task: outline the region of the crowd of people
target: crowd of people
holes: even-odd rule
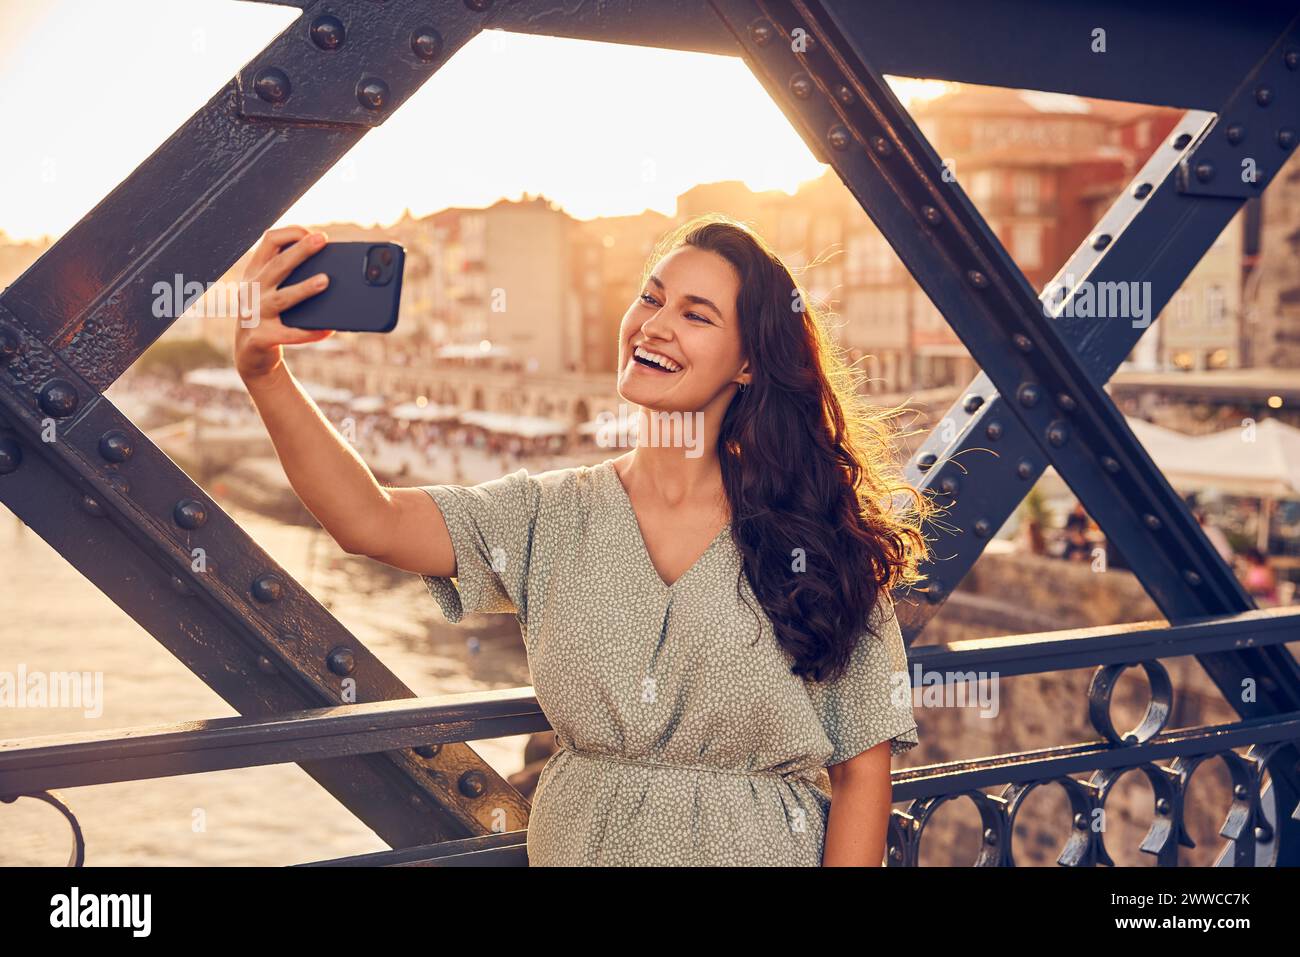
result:
[[[1194,496],[1189,496],[1188,504],[1198,524],[1216,550],[1237,576],[1245,589],[1260,607],[1274,606],[1288,602],[1295,586],[1283,581],[1272,557],[1253,545],[1245,547],[1239,551],[1233,547],[1227,534],[1208,518],[1205,509],[1198,504]],[[1098,548],[1107,549],[1106,537],[1086,511],[1082,503],[1076,501],[1060,531],[1054,554],[1067,561],[1089,562],[1093,560]],[[1127,563],[1115,562],[1112,548],[1109,564],[1123,566]]]

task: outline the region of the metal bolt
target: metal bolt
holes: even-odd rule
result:
[[[1032,340],[1026,335],[1022,333],[1017,333],[1012,337],[1014,343],[1019,350],[1026,353],[1031,352],[1034,347]]]
[[[1249,790],[1244,784],[1238,784],[1234,786],[1234,796],[1239,799],[1245,799],[1249,794]]]
[[[801,100],[807,100],[811,95],[814,89],[814,85],[806,73],[798,73],[793,76],[789,83],[789,89],[794,97]]]
[[[851,142],[851,138],[846,128],[840,124],[835,124],[828,132],[828,141],[833,148],[840,151],[847,149]]]
[[[1055,447],[1063,447],[1068,441],[1069,435],[1069,431],[1065,424],[1059,420],[1050,424],[1046,432],[1046,437],[1049,443]]]
[[[410,46],[415,56],[422,61],[430,62],[436,59],[440,55],[443,45],[443,39],[438,31],[430,26],[422,26],[413,30],[410,39]]]
[[[894,147],[885,136],[878,135],[870,137],[870,142],[873,149],[877,154],[883,157],[889,157],[894,151]]]
[[[1034,463],[1027,459],[1023,459],[1017,465],[1017,476],[1022,480],[1028,480],[1034,477],[1035,471]]]
[[[465,0],[466,7],[473,12],[481,13],[486,11],[491,8],[493,0]]]
[[[1203,161],[1196,164],[1194,172],[1198,180],[1202,182],[1207,182],[1213,178],[1215,170],[1213,164],[1207,161]]]
[[[458,790],[464,796],[470,798],[479,798],[488,790],[485,776],[479,770],[470,770],[463,773],[458,780]]]
[[[1057,396],[1057,404],[1063,411],[1072,412],[1077,408],[1077,402],[1073,397],[1066,393],[1062,393]]]
[[[1094,249],[1099,251],[1105,249],[1110,243],[1112,239],[1111,235],[1107,234],[1100,234],[1093,238],[1092,246]]]
[[[937,226],[943,223],[943,216],[934,206],[926,205],[921,209],[922,216],[927,223],[932,226]]]
[[[39,395],[39,405],[46,414],[57,418],[70,416],[79,405],[79,398],[75,386],[66,380],[56,378],[48,381],[41,389]]]
[[[991,524],[988,519],[980,518],[974,524],[973,529],[976,535],[981,538],[987,538],[992,531]]]
[[[1042,396],[1041,389],[1036,385],[1032,383],[1023,383],[1017,391],[1017,398],[1021,405],[1027,408],[1031,408],[1037,405]]]
[[[1284,150],[1290,151],[1296,144],[1296,135],[1295,131],[1289,128],[1282,128],[1277,133],[1277,144]]]
[[[982,406],[984,401],[983,397],[977,394],[971,394],[965,398],[963,405],[964,411],[971,415],[975,412]]]
[[[986,437],[993,441],[999,440],[1003,433],[1003,427],[999,422],[993,421],[988,424],[985,431]]]
[[[22,450],[20,445],[14,440],[10,438],[0,438],[0,475],[10,474],[20,466],[22,461]]]
[[[937,455],[934,453],[925,453],[918,459],[917,466],[920,471],[925,472],[929,471],[937,461]]]
[[[268,103],[277,104],[285,102],[292,92],[292,86],[286,73],[278,68],[266,68],[258,73],[254,82],[254,90],[259,97]]]
[[[1158,530],[1162,527],[1162,523],[1158,517],[1150,513],[1144,513],[1142,516],[1142,520],[1147,527],[1152,530]]]
[[[1283,59],[1286,68],[1293,71],[1300,67],[1300,53],[1295,50],[1289,50],[1284,53]]]
[[[946,589],[942,582],[936,581],[932,581],[927,584],[925,594],[928,602],[932,604],[938,604],[942,602],[946,595]]]
[[[1194,570],[1188,569],[1184,571],[1183,575],[1188,584],[1192,586],[1198,586],[1202,580],[1200,575]]]
[[[1245,127],[1239,123],[1232,123],[1225,130],[1225,135],[1228,142],[1234,146],[1242,142],[1245,136]]]
[[[98,449],[103,458],[112,462],[122,463],[130,459],[133,453],[133,444],[129,435],[125,431],[113,429],[104,433],[99,440]]]
[[[851,105],[856,101],[856,97],[852,90],[847,85],[841,84],[836,89],[836,98],[844,105]]]
[[[103,508],[98,499],[89,494],[85,494],[81,496],[80,503],[81,507],[88,513],[96,517],[103,517],[105,513]]]
[[[425,745],[417,746],[413,749],[418,756],[428,759],[432,759],[436,757],[441,749],[441,744],[434,744],[430,745]]]
[[[344,25],[340,19],[331,15],[323,15],[314,20],[309,29],[309,35],[313,43],[320,49],[330,51],[340,48],[346,35]]]
[[[1105,455],[1100,458],[1100,462],[1103,468],[1108,472],[1112,474],[1118,473],[1121,468],[1120,464],[1115,458]]]
[[[259,655],[256,662],[258,670],[265,674],[272,675],[276,674],[278,669],[273,661],[267,655]]]
[[[359,81],[356,90],[358,102],[368,110],[377,111],[387,106],[389,99],[389,88],[384,80],[374,77],[367,77]]]
[[[1260,86],[1255,92],[1255,99],[1258,105],[1262,107],[1266,107],[1272,102],[1273,96],[1272,88],[1265,86]]]
[[[1190,134],[1184,133],[1177,136],[1172,143],[1173,148],[1177,150],[1183,150],[1190,143],[1192,138]]]
[[[966,273],[966,276],[971,285],[978,289],[983,289],[987,287],[989,283],[987,277],[981,272],[977,270],[971,270]]]
[[[1155,803],[1155,809],[1158,814],[1163,815],[1169,814],[1171,809],[1171,805],[1168,799],[1161,797]]]
[[[948,475],[942,478],[938,485],[939,490],[946,495],[954,495],[958,490],[960,486],[959,482],[954,476]]]
[[[183,528],[194,530],[206,524],[207,516],[206,507],[203,502],[193,499],[183,499],[176,504],[173,510],[173,517],[176,524]]]
[[[1151,193],[1152,189],[1152,184],[1148,183],[1140,183],[1135,189],[1133,193],[1134,198],[1139,199],[1143,199]]]
[[[751,38],[755,44],[760,47],[766,47],[773,37],[773,29],[769,21],[765,19],[759,19],[750,24],[749,30]]]
[[[283,596],[284,590],[282,581],[276,575],[268,573],[257,577],[252,584],[251,592],[258,601],[268,603],[280,600]]]
[[[330,671],[337,675],[344,676],[352,674],[355,669],[355,657],[351,649],[344,647],[339,647],[328,653],[326,661]]]

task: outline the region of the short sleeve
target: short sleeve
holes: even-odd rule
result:
[[[821,682],[805,681],[812,704],[833,746],[833,752],[826,762],[828,766],[849,760],[885,740],[891,740],[891,755],[901,754],[919,744],[918,729],[913,713],[912,690],[908,674],[907,652],[896,613],[889,597],[883,594],[871,617],[871,626],[878,636],[865,632],[860,636],[845,670],[837,679]]]
[[[540,499],[540,485],[522,468],[515,472],[474,486],[446,485],[418,486],[432,497],[446,521],[456,559],[456,576],[450,577],[421,576],[449,622],[457,623],[470,613],[515,613],[522,624],[527,618],[527,586]]]

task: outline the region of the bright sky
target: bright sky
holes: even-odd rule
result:
[[[467,44],[383,125],[371,131],[279,220],[313,224],[335,220],[388,224],[409,207],[418,216],[451,206],[486,207],[501,197],[542,192],[578,219],[638,213],[650,208],[672,215],[677,194],[701,183],[739,178],[755,189],[794,189],[824,170],[738,58],[488,31]],[[0,0],[0,111],[7,137],[0,158],[0,229],[16,240],[63,234],[124,178],[297,15],[296,9],[240,0]],[[943,84],[891,79],[902,99],[937,94]]]

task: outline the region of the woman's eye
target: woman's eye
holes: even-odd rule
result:
[[[687,314],[687,318],[695,319],[707,323],[711,322],[708,318],[692,312]]]
[[[640,297],[641,301],[650,304],[657,304],[653,299],[648,293],[643,293]]]

